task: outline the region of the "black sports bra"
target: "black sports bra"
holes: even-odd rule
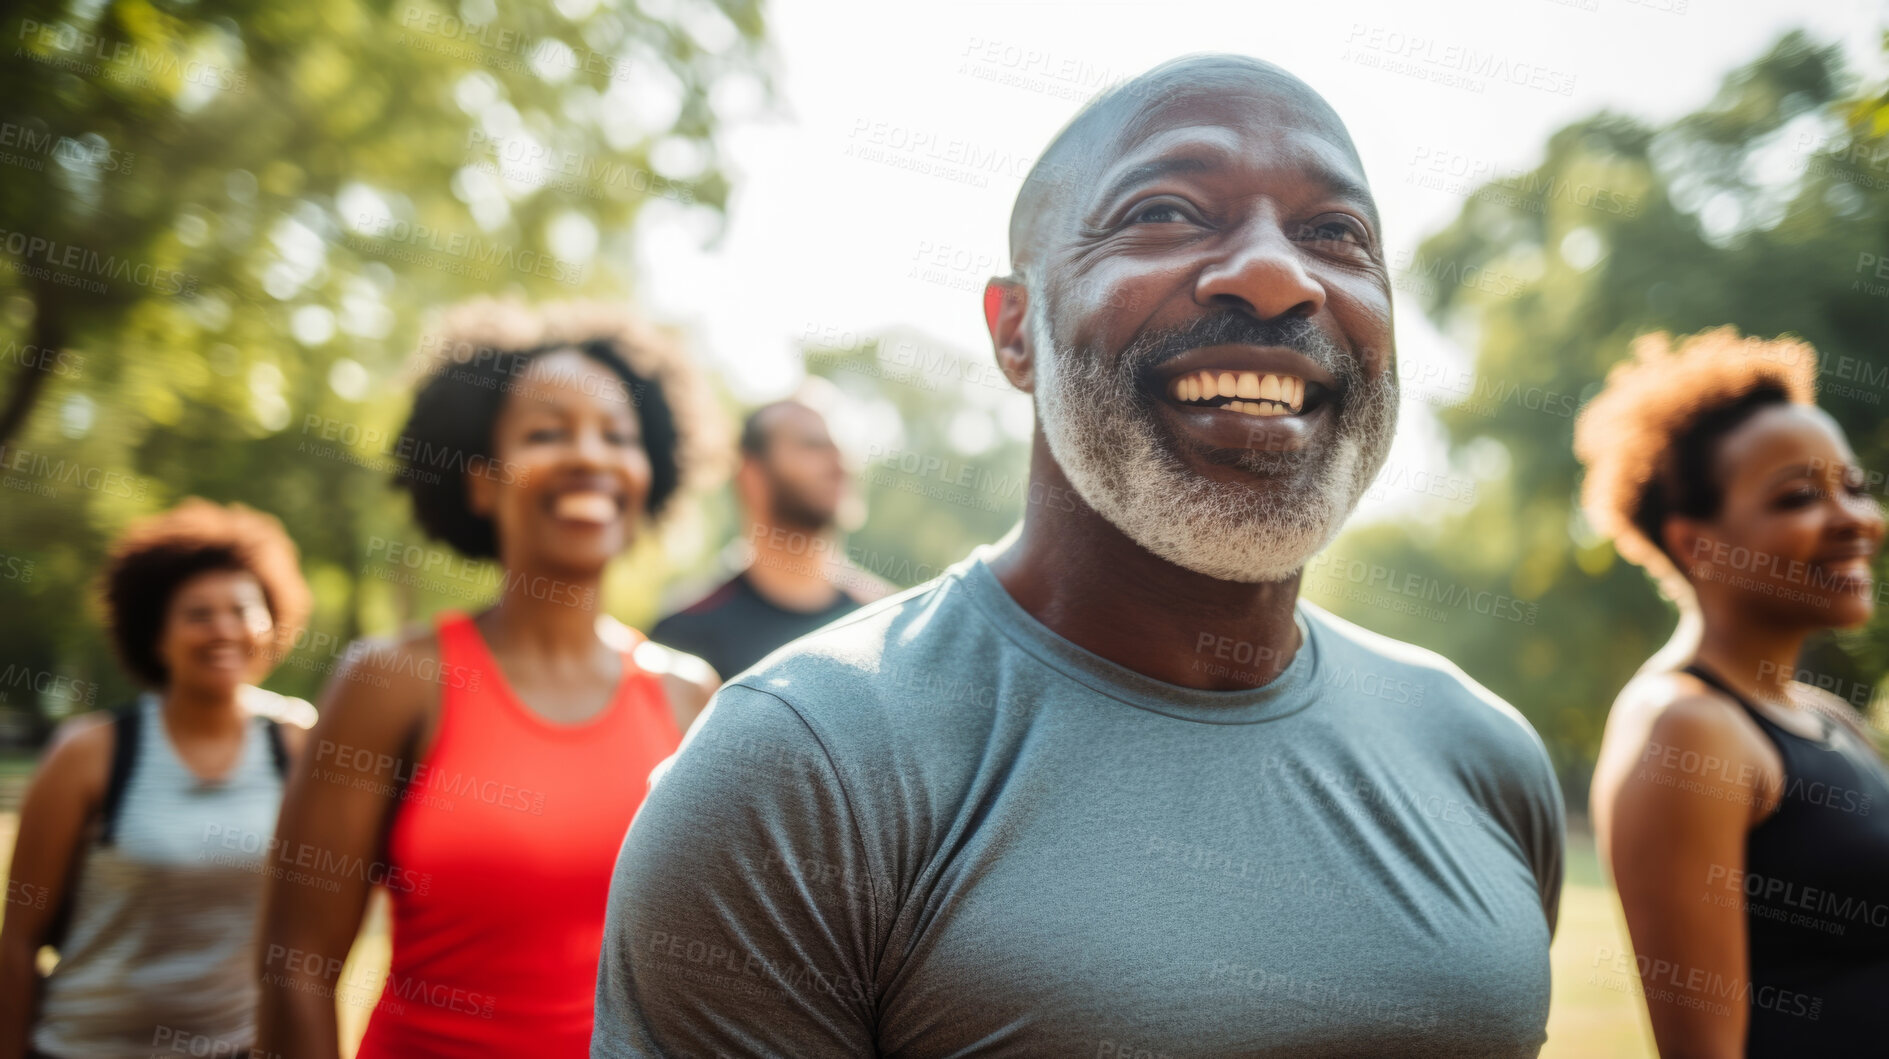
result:
[[[1739,704],[1777,748],[1783,763],[1783,792],[1776,810],[1747,833],[1744,866],[1714,866],[1705,879],[1708,898],[1739,903],[1747,912],[1749,982],[1707,984],[1713,1002],[1748,1004],[1747,1056],[1882,1054],[1885,1039],[1884,1007],[1889,1001],[1889,766],[1854,733],[1824,717],[1826,742],[1815,741],[1781,727],[1714,673],[1694,662],[1683,669]]]

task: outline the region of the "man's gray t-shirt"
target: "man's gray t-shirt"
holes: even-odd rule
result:
[[[1157,682],[1078,647],[1038,623],[1008,595],[978,553],[935,581],[879,603],[778,651],[723,689],[656,783],[630,829],[611,885],[592,1056],[1088,1056],[1534,1055],[1544,1041],[1550,989],[1549,946],[1562,879],[1563,804],[1543,745],[1519,714],[1434,654],[1377,636],[1301,602],[1302,645],[1283,674],[1259,689],[1210,693]],[[1223,666],[1252,650],[1203,635],[1201,664]]]

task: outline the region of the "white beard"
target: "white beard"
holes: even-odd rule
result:
[[[1271,491],[1250,490],[1211,480],[1188,469],[1169,449],[1136,388],[1102,367],[1099,357],[1080,357],[1074,350],[1056,348],[1044,321],[1049,314],[1033,306],[1037,414],[1051,453],[1069,482],[1086,503],[1131,540],[1162,559],[1214,579],[1248,583],[1280,581],[1292,576],[1334,539],[1385,460],[1394,428],[1395,386],[1390,383],[1388,410],[1366,407],[1384,396],[1354,384],[1346,398],[1358,404],[1352,430],[1341,420],[1335,449],[1318,461],[1290,453],[1253,453],[1250,469],[1276,475],[1279,484]]]

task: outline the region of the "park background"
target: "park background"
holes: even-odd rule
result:
[[[1030,407],[993,369],[977,294],[1006,264],[1009,205],[1042,144],[1091,95],[1177,53],[1228,49],[1280,62],[1327,96],[1352,129],[1387,222],[1405,405],[1392,461],[1346,533],[1306,574],[1306,596],[1367,627],[1440,651],[1526,714],[1554,757],[1573,823],[1546,1055],[1651,1054],[1617,913],[1584,829],[1587,786],[1608,702],[1671,628],[1672,609],[1584,523],[1570,441],[1574,414],[1637,333],[1732,324],[1755,336],[1798,335],[1819,349],[1821,397],[1869,467],[1889,470],[1889,92],[1885,7],[1860,0],[1490,0],[1473,3],[927,3],[699,0],[177,2],[76,0],[15,5],[0,21],[0,727],[0,852],[35,749],[63,716],[116,703],[131,691],[102,637],[92,584],[107,542],[131,520],[192,495],[250,504],[281,517],[297,540],[317,604],[308,631],[268,686],[312,699],[350,642],[493,597],[498,575],[427,543],[389,482],[414,359],[438,306],[481,293],[632,302],[695,351],[729,413],[795,390],[823,405],[860,477],[847,546],[857,564],[903,586],[919,582],[1006,529],[1021,512]],[[737,560],[731,498],[708,490],[614,568],[608,608],[640,628]],[[1889,733],[1889,612],[1866,628],[1817,641],[1799,674],[1835,690]],[[377,922],[357,950],[344,1020],[363,1023],[385,942]]]

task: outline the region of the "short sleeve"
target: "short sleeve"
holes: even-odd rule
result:
[[[1555,774],[1550,771],[1547,780],[1547,799],[1543,805],[1541,835],[1536,842],[1536,878],[1541,884],[1541,912],[1547,916],[1547,934],[1553,938],[1560,915],[1560,883],[1566,871],[1562,858],[1562,849],[1568,848],[1568,818],[1560,800],[1560,783],[1555,782]]]
[[[740,684],[718,690],[703,718],[658,778],[628,832],[612,880],[598,978],[591,1056],[874,1056],[873,1024],[876,900],[864,843],[835,766],[821,742],[799,713],[778,697]]]
[[[1455,729],[1453,737],[1476,750],[1470,755],[1486,807],[1494,822],[1508,833],[1535,880],[1550,939],[1556,930],[1565,866],[1565,809],[1559,781],[1544,743],[1527,719],[1510,705],[1470,681],[1470,688],[1502,717],[1491,724],[1479,723]]]
[[[1529,838],[1527,848],[1540,891],[1544,915],[1552,938],[1558,923],[1558,910],[1563,886],[1565,838],[1565,809],[1559,783],[1545,749],[1537,737],[1530,740],[1532,752],[1527,763],[1530,781],[1525,792]]]

